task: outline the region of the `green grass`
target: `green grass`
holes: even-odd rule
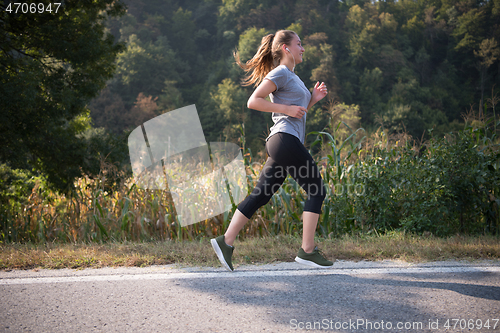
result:
[[[36,244],[0,244],[0,270],[20,269],[92,268],[126,266],[140,267],[153,265],[178,264],[182,266],[197,266],[216,267],[220,266],[207,238],[197,241],[172,241],[105,243],[101,244],[60,244],[56,243]],[[425,237],[396,232],[379,236],[345,236],[340,238],[324,239],[317,239],[317,243],[328,258],[357,261],[362,260],[379,260],[390,259],[411,262],[419,262],[458,259],[463,260],[492,259],[500,259],[500,239],[492,236],[473,237],[469,236],[455,236],[447,238]],[[257,238],[249,238],[235,243],[234,266],[249,264],[262,264],[293,261],[302,240],[298,237],[284,235],[280,236]]]

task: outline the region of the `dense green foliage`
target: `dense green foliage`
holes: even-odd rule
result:
[[[299,32],[306,50],[303,63],[295,69],[310,89],[317,80],[324,81],[329,87],[330,94],[308,117],[308,131],[321,130],[327,121],[323,109],[332,101],[358,105],[361,126],[371,132],[383,123],[385,127],[394,130],[405,130],[415,138],[421,138],[426,130],[433,128],[435,136],[460,128],[461,114],[473,107],[483,113],[491,113],[495,101],[490,101],[500,88],[499,79],[500,1],[407,0],[390,2],[315,0],[309,1],[219,0],[189,1],[160,0],[156,1],[129,1],[127,15],[110,22],[109,29],[119,41],[127,43],[127,49],[118,55],[117,74],[108,84],[108,89],[90,106],[96,126],[104,126],[115,134],[134,127],[160,113],[190,104],[196,104],[208,139],[225,139],[236,142],[239,137],[238,127],[244,122],[247,144],[254,153],[263,150],[263,138],[271,124],[270,115],[246,109],[246,101],[252,90],[238,85],[243,73],[234,63],[231,52],[237,48],[245,61],[255,53],[262,36],[278,29],[289,28]]]
[[[323,230],[338,233],[349,232],[353,230],[380,231],[400,229],[416,233],[429,232],[441,236],[457,233],[479,234],[484,233],[498,234],[500,230],[499,208],[500,204],[500,153],[495,143],[496,135],[485,136],[486,128],[468,128],[455,134],[443,138],[433,138],[419,150],[407,143],[401,147],[387,147],[388,142],[383,140],[373,147],[364,159],[357,161],[349,166],[342,176],[344,181],[330,197],[327,206],[336,221],[334,225],[323,223]],[[331,219],[324,217],[323,222]]]
[[[125,9],[122,3],[111,0],[87,1],[73,0],[64,2],[56,12],[34,13],[24,13],[14,5],[9,8],[14,12],[6,11],[10,2],[0,2],[0,129],[1,136],[0,161],[3,169],[23,169],[29,172],[42,173],[53,187],[68,190],[75,177],[82,175],[82,170],[89,173],[99,173],[99,153],[104,151],[93,151],[94,148],[112,144],[113,138],[95,135],[100,132],[90,130],[90,119],[87,104],[96,96],[113,74],[116,56],[124,46],[115,43],[113,36],[105,33],[105,19],[123,14]]]

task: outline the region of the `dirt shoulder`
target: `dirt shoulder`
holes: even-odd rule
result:
[[[0,244],[0,270],[23,269],[40,269],[122,267],[142,267],[156,265],[178,264],[183,266],[220,267],[210,245],[209,238],[196,241],[170,241],[134,243],[72,244]],[[475,237],[456,236],[448,238],[427,237],[397,233],[388,235],[357,237],[348,236],[334,239],[317,239],[318,245],[327,258],[342,260],[358,261],[365,260],[369,261],[396,260],[415,263],[432,261],[455,260],[477,260],[500,259],[500,238],[491,236]],[[262,264],[293,261],[301,244],[300,237],[278,236],[276,237],[252,238],[236,241],[233,261],[235,265]]]

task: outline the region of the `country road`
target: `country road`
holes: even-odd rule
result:
[[[455,261],[415,264],[390,261],[376,262],[360,262],[338,261],[331,270],[313,270],[294,263],[282,263],[271,265],[240,266],[232,273],[219,268],[180,268],[173,265],[141,268],[106,268],[102,269],[18,271],[0,272],[0,332],[281,332],[312,331],[351,332],[500,332],[500,261],[462,262]]]

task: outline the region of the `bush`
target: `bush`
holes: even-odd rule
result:
[[[17,233],[25,233],[27,226],[19,227],[14,227],[13,221],[15,220],[17,215],[22,214],[24,208],[29,201],[30,195],[37,186],[45,182],[42,177],[38,177],[31,173],[25,170],[12,169],[5,164],[0,164],[0,243],[3,240],[12,241],[17,240]]]
[[[381,231],[400,229],[418,233],[427,232],[442,236],[458,233],[468,234],[489,233],[498,233],[499,227],[498,206],[500,202],[499,193],[500,174],[498,170],[500,155],[496,145],[486,142],[478,145],[479,130],[470,128],[445,138],[433,139],[417,152],[408,145],[402,148],[384,149],[375,149],[362,161],[358,161],[351,169],[348,180],[352,184],[363,184],[363,194],[352,196],[353,214],[352,218],[358,228]],[[335,205],[334,209],[346,210]],[[345,195],[340,198],[340,201],[345,201]]]

